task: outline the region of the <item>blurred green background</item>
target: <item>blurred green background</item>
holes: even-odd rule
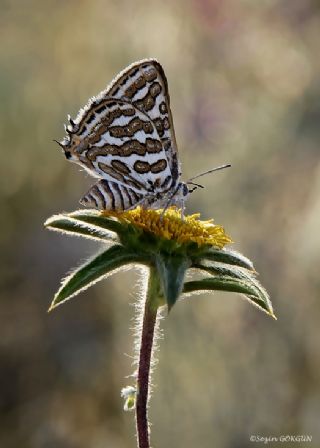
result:
[[[0,167],[1,243],[0,446],[6,448],[130,448],[135,446],[133,414],[123,413],[120,389],[131,381],[124,377],[132,372],[134,302],[139,290],[139,271],[121,273],[95,286],[49,315],[46,311],[63,275],[98,249],[94,243],[50,233],[43,228],[43,221],[55,212],[76,210],[79,199],[93,181],[68,162],[52,139],[62,139],[67,112],[73,117],[90,96],[98,94],[125,65],[146,57],[156,57],[164,66],[168,79],[177,138],[185,179],[203,170],[225,163],[232,163],[231,169],[203,178],[206,188],[193,193],[186,212],[200,211],[203,218],[214,217],[235,240],[234,247],[253,259],[261,281],[270,293],[279,321],[275,321],[244,302],[239,296],[223,293],[197,296],[180,301],[161,324],[164,336],[160,343],[150,412],[154,447],[240,448],[255,445],[249,441],[250,435],[271,436],[305,434],[313,436],[312,446],[320,446],[319,330],[320,188],[319,142],[320,136],[320,2],[309,0],[236,0],[152,1],[142,0],[0,1],[0,92],[1,162]]]

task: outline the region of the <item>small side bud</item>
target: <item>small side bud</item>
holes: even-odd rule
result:
[[[124,411],[131,411],[135,409],[136,401],[137,390],[136,387],[131,386],[127,386],[121,390],[121,397],[125,399],[124,407]]]

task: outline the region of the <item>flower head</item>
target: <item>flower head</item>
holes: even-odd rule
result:
[[[170,206],[164,213],[162,209],[145,209],[140,206],[132,210],[120,212],[101,212],[106,216],[114,216],[121,221],[129,223],[147,232],[152,233],[161,238],[169,240],[173,240],[178,243],[183,244],[192,242],[196,243],[199,247],[207,245],[216,247],[220,249],[227,244],[232,242],[231,238],[226,234],[223,227],[219,225],[215,225],[213,219],[205,221],[199,221],[200,213],[189,215],[182,218],[180,210]]]
[[[94,210],[85,210],[54,216],[47,221],[45,225],[54,230],[98,240],[108,244],[107,248],[75,271],[64,280],[52,303],[50,310],[101,279],[115,272],[124,265],[141,264],[158,273],[160,289],[156,306],[167,304],[170,310],[181,294],[204,290],[220,290],[241,293],[252,303],[270,315],[274,316],[268,295],[256,278],[256,273],[250,260],[237,252],[224,248],[225,245],[232,242],[222,226],[214,224],[213,220],[201,221],[198,213],[181,218],[181,212],[175,208],[170,208],[164,212],[160,210],[137,208],[133,210],[121,212],[101,212]],[[205,274],[206,278],[194,281],[185,281],[185,274],[190,268],[198,270]]]

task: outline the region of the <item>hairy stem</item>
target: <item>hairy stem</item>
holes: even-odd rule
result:
[[[149,394],[150,368],[152,357],[152,352],[154,337],[155,326],[157,318],[157,312],[159,304],[160,290],[160,284],[158,275],[156,271],[153,267],[150,267],[150,272],[148,281],[148,285],[143,318],[140,349],[138,370],[137,387],[136,412],[136,422],[138,445],[139,448],[150,448],[149,432],[148,415],[147,411]]]

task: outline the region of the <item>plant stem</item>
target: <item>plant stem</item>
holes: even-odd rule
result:
[[[149,392],[150,369],[155,327],[157,316],[157,312],[159,304],[160,290],[160,283],[158,275],[154,267],[150,267],[146,299],[145,303],[140,346],[137,385],[136,414],[136,424],[138,444],[138,448],[150,448],[148,416],[147,411]]]

